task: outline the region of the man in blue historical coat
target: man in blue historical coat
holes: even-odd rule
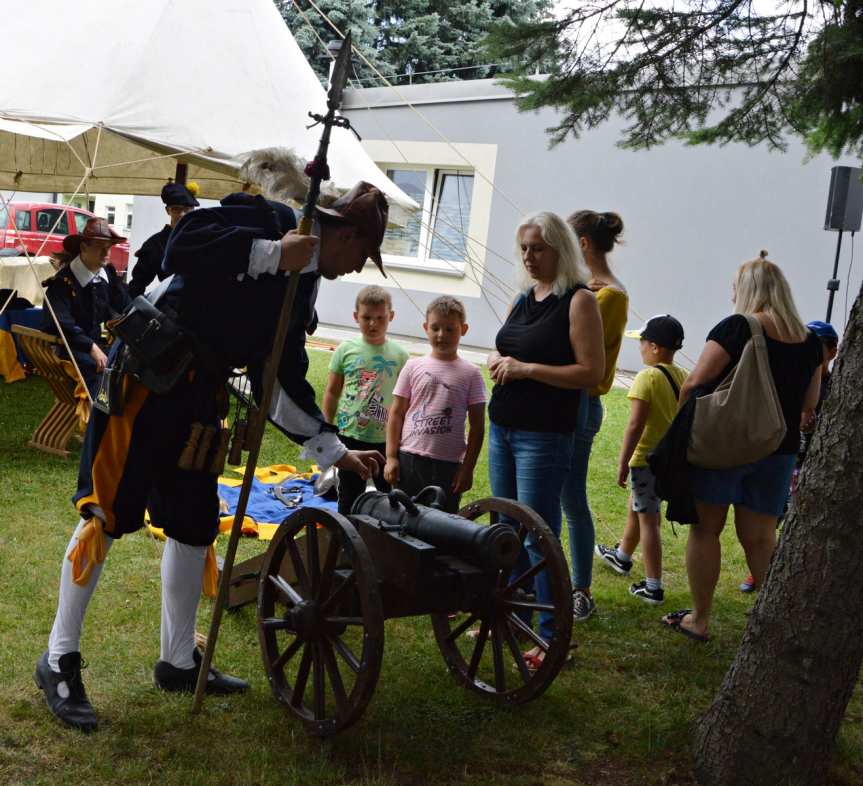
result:
[[[305,378],[309,363],[304,346],[306,328],[313,320],[319,281],[361,270],[370,256],[383,273],[380,250],[389,212],[385,196],[375,187],[362,182],[328,208],[318,208],[313,236],[296,235],[296,212],[285,205],[246,194],[231,194],[217,207],[192,211],[177,224],[167,244],[162,270],[169,276],[150,296],[157,308],[194,341],[194,358],[166,391],[163,378],[145,387],[146,373],[123,378],[122,413],[109,415],[95,408],[84,440],[75,503],[81,517],[63,559],[58,607],[47,650],[37,662],[35,681],[44,692],[50,711],[66,724],[89,732],[98,725],[81,680],[80,636],[87,605],[96,585],[106,553],[113,540],[143,527],[145,508],[167,537],[161,565],[162,586],[161,651],[153,673],[156,686],[167,691],[193,691],[201,658],[194,639],[196,614],[206,568],[214,569],[211,547],[218,532],[217,463],[202,446],[196,467],[178,467],[195,429],[217,431],[227,410],[226,382],[233,369],[246,368],[255,397],[259,398],[263,365],[268,354],[290,271],[300,271],[300,283],[269,413],[272,422],[303,447],[302,455],[325,469],[331,465],[366,476],[380,471],[384,457],[373,451],[348,451],[315,404],[314,391]],[[208,692],[231,693],[247,689],[246,682],[212,669],[207,682]],[[116,341],[108,361],[113,368],[124,355],[124,342]]]

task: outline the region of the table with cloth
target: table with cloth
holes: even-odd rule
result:
[[[24,298],[37,306],[41,305],[43,301],[43,293],[42,282],[54,274],[55,270],[49,257],[45,256],[31,257],[29,263],[27,257],[20,256],[16,257],[0,257],[0,289],[17,290],[18,297]]]

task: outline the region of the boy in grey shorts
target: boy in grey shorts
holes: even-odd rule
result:
[[[680,388],[688,373],[673,362],[676,351],[682,347],[684,334],[681,324],[669,314],[652,317],[639,331],[626,331],[625,336],[639,339],[641,356],[646,367],[636,375],[628,394],[631,404],[631,412],[620,453],[617,483],[625,489],[627,478],[631,481],[629,512],[621,541],[613,548],[598,543],[594,551],[607,565],[621,575],[628,575],[632,567],[632,553],[641,542],[646,579],[630,586],[630,593],[648,603],[658,605],[664,601],[662,582],[662,552],[660,532],[660,501],[655,490],[655,479],[646,458],[663,437],[676,413]]]

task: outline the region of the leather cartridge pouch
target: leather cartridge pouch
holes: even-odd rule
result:
[[[165,393],[172,389],[194,359],[194,343],[191,335],[183,331],[171,314],[160,310],[144,296],[137,296],[123,315],[109,324],[109,330],[125,342],[129,355],[125,370],[133,375],[146,387],[154,393]]]
[[[124,393],[123,380],[127,370],[126,366],[128,359],[127,349],[123,348],[114,359],[113,363],[104,369],[97,394],[93,401],[93,407],[109,415],[122,415],[124,407]]]

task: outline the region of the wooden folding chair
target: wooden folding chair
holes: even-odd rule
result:
[[[61,338],[28,327],[12,324],[11,329],[17,336],[23,350],[41,377],[45,379],[55,396],[53,405],[38,426],[27,445],[51,454],[68,457],[70,452],[66,449],[70,439],[79,428],[78,401],[75,395],[77,383],[64,368],[64,361],[55,354],[54,347],[63,346]]]

